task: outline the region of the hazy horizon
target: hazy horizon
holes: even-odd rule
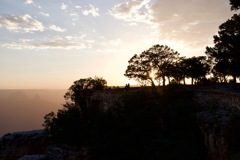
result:
[[[48,113],[52,111],[57,112],[57,110],[62,108],[62,106],[65,102],[64,97],[63,97],[66,90],[57,89],[55,90],[32,89],[2,90],[0,88],[0,136],[10,132],[24,131],[28,130],[43,129],[42,125],[44,121],[44,116]]]

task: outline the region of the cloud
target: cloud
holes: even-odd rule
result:
[[[67,41],[60,39],[58,40],[57,40],[41,43],[35,44],[34,47],[42,49],[81,49],[86,48],[86,45],[83,43],[71,41]]]
[[[62,9],[60,10],[66,10],[68,7],[68,5],[67,5],[63,3],[62,3],[60,8]]]
[[[44,16],[49,17],[51,15],[49,13],[39,12],[39,14]]]
[[[70,13],[70,15],[71,19],[72,17],[72,21],[76,21],[80,20],[78,18],[78,13],[77,12],[74,12]],[[73,23],[74,23],[75,22],[73,22]]]
[[[24,4],[25,3],[27,5],[33,5],[35,7],[41,8],[41,6],[37,5],[32,1],[34,0],[25,0]]]
[[[13,49],[20,49],[18,50],[25,49],[60,49],[82,49],[87,48],[86,44],[84,43],[74,41],[70,41],[63,39],[54,39],[56,40],[47,41],[37,42],[37,43],[32,40],[19,40],[19,42],[6,42],[0,43],[0,47],[1,46]]]
[[[8,30],[16,32],[27,32],[44,31],[45,27],[43,26],[42,22],[40,22],[32,18],[30,15],[26,14],[22,16],[7,15],[1,16],[0,17],[0,25]]]
[[[108,13],[117,19],[127,22],[130,25],[138,25],[139,22],[149,25],[149,35],[158,39],[162,41],[171,41],[175,43],[183,43],[187,45],[186,47],[194,48],[199,47],[205,48],[206,45],[210,44],[213,40],[212,36],[217,33],[219,25],[224,22],[231,17],[233,13],[230,10],[229,2],[225,0],[203,0],[199,1],[193,0],[156,0],[152,1],[148,0],[124,0],[124,1],[113,6],[113,7]]]
[[[117,4],[109,11],[110,15],[114,16],[115,18],[130,22],[132,23],[137,22],[141,22],[150,23],[151,15],[151,13],[149,9],[150,4],[150,0],[125,0],[124,2]]]
[[[33,1],[31,0],[25,0],[25,4],[30,5],[28,4],[33,4]]]
[[[84,7],[86,8],[82,10],[83,15],[86,15],[87,16],[91,14],[91,15],[95,17],[99,16],[99,9],[90,4],[88,7]]]
[[[150,6],[152,22],[158,25],[159,39],[166,39],[174,41],[183,41],[187,43],[192,47],[203,46],[207,45],[208,43],[212,41],[212,36],[217,33],[218,26],[229,18],[230,18],[233,13],[230,12],[230,7],[226,1],[227,0],[205,0],[197,1],[181,0],[175,1],[177,0],[172,0],[162,1],[158,0]]]
[[[49,29],[59,32],[65,32],[65,29],[63,29],[55,25],[51,25],[50,24]]]

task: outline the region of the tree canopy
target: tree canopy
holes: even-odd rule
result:
[[[135,54],[128,62],[129,64],[126,71],[124,75],[130,78],[133,78],[139,82],[144,83],[148,83],[150,82],[154,87],[157,80],[159,82],[161,79],[163,83],[163,86],[165,86],[165,77],[169,75],[169,71],[170,69],[178,59],[179,53],[174,51],[174,50],[169,47],[165,45],[155,45],[143,52],[139,55]],[[152,76],[150,75],[155,74]]]
[[[209,72],[210,68],[210,66],[207,61],[205,56],[198,56],[200,57],[195,57],[187,58],[182,60],[182,63],[184,67],[184,72],[186,76],[187,77],[192,79],[192,86],[194,82],[194,79],[198,80],[197,81],[205,77],[205,75]]]
[[[102,90],[106,88],[107,82],[106,80],[100,77],[96,77],[92,78],[90,77],[88,78],[80,79],[76,81],[73,82],[73,86],[72,84],[66,93],[65,92],[64,98],[67,100],[71,99],[70,100],[75,103],[75,105],[79,106],[81,110],[84,110],[84,106],[85,108],[87,104],[87,96],[88,98],[91,94],[93,90]]]
[[[240,9],[240,0],[230,0],[231,10],[236,10]]]
[[[212,47],[207,47],[206,49],[206,53],[209,58],[212,59],[215,64],[214,68],[215,67],[216,71],[221,73],[224,75],[228,75],[232,76],[235,84],[236,84],[236,77],[240,76],[240,15],[234,14],[231,18],[219,26],[219,30],[218,35],[214,35],[214,46]],[[224,64],[224,68],[220,66],[222,66],[222,64]]]

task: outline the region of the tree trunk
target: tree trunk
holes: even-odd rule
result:
[[[155,84],[152,78],[151,81],[151,86],[154,87],[155,87]]]
[[[170,77],[168,75],[167,80],[168,78],[168,82],[170,85]]]
[[[192,84],[193,86],[194,80],[193,76],[191,82]]]
[[[162,76],[163,82],[163,86],[165,86],[165,76]]]
[[[183,79],[184,85],[186,85],[185,76]]]
[[[237,88],[237,82],[235,74],[233,77],[233,89],[236,90]]]

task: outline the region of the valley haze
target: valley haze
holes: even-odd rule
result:
[[[62,108],[62,106],[65,102],[64,95],[67,90],[68,89],[13,89],[9,90],[5,89],[0,89],[0,137],[8,133],[12,132],[28,130],[43,129],[42,125],[44,121],[44,116],[48,113],[52,111],[56,112],[57,110]]]

